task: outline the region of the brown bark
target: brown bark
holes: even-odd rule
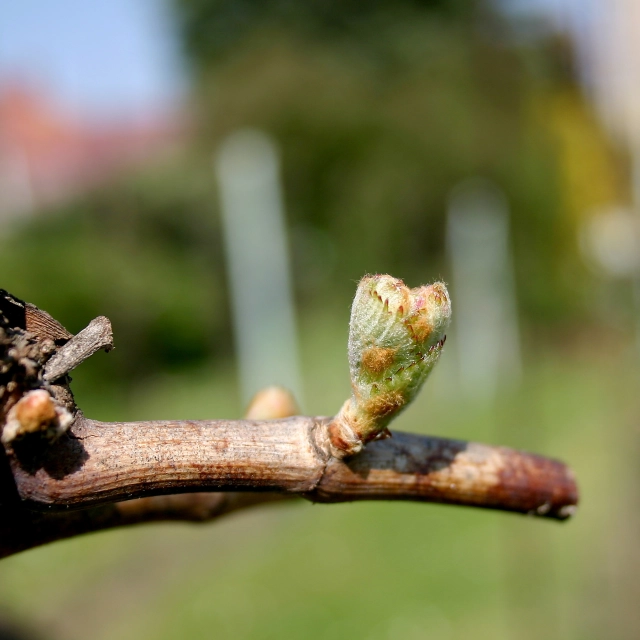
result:
[[[192,493],[112,503],[142,496],[186,491],[234,491],[259,488],[279,493],[283,497],[298,495],[315,502],[344,502],[353,500],[406,500],[484,507],[564,520],[573,514],[579,496],[571,471],[563,463],[502,447],[490,447],[473,443],[398,433],[392,439],[372,443],[360,455],[342,460],[330,457],[321,436],[327,421],[301,417],[275,422],[98,423],[83,418],[54,444],[37,452],[12,453],[5,459],[5,472],[0,479],[0,557],[47,542],[101,529],[155,520],[209,520],[229,511],[278,498],[278,493],[251,494]]]
[[[155,522],[177,521],[198,523],[206,522],[237,510],[256,505],[280,501],[290,497],[286,494],[245,492],[241,493],[208,492],[157,496],[101,505],[84,509],[51,512],[28,509],[17,497],[14,486],[12,495],[0,495],[0,558],[52,542],[88,533],[106,530],[118,527]]]
[[[191,491],[260,489],[301,496],[314,502],[340,502],[358,500],[409,500],[483,507],[559,519],[569,518],[577,502],[577,489],[571,472],[560,462],[506,448],[431,437],[396,433],[392,439],[371,443],[361,454],[347,460],[330,457],[326,440],[327,419],[296,417],[286,420],[260,422],[242,421],[103,423],[81,418],[55,443],[40,450],[10,451],[2,485],[4,498],[0,511],[0,556],[42,543],[90,531],[146,521],[169,520],[206,520],[243,506],[274,499],[273,494],[252,494],[243,499],[222,493],[176,495],[111,504],[118,501],[150,495]],[[38,512],[46,507],[64,512]]]
[[[38,451],[31,447],[9,449],[9,459],[19,498],[35,507],[78,508],[150,495],[203,490],[233,491],[259,489],[304,495],[313,501],[336,502],[366,499],[394,499],[430,501],[486,507],[563,519],[569,516],[578,494],[570,471],[560,462],[502,447],[496,447],[439,438],[396,433],[392,439],[371,443],[363,453],[345,461],[330,456],[327,440],[327,420],[301,417],[270,421],[219,421],[103,423],[81,417],[62,438]]]

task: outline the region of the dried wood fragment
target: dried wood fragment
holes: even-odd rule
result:
[[[39,341],[50,340],[59,345],[63,344],[74,336],[66,328],[49,314],[30,303],[23,301],[4,290],[0,288],[0,311],[5,317],[11,327],[25,330],[32,334]]]

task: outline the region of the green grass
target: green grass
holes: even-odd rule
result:
[[[562,524],[512,515],[435,505],[380,503],[313,506],[303,502],[239,513],[211,525],[156,525],[92,535],[20,554],[0,562],[0,611],[51,638],[142,639],[206,638],[265,639],[279,638],[450,639],[621,639],[640,637],[640,623],[636,615],[640,586],[638,470],[640,402],[635,401],[638,378],[634,363],[619,355],[556,354],[549,352],[529,356],[521,386],[505,391],[492,407],[459,397],[450,367],[438,371],[417,402],[394,425],[398,429],[447,435],[530,449],[570,461],[580,481],[582,504],[575,520]],[[222,365],[187,374],[144,381],[127,400],[110,404],[81,385],[77,398],[88,414],[101,418],[235,417],[242,412],[230,366]],[[343,319],[315,316],[303,329],[307,413],[330,414],[338,408],[348,388]]]

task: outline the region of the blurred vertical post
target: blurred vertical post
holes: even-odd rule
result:
[[[509,217],[506,199],[501,190],[491,183],[480,179],[471,179],[460,184],[452,192],[449,200],[447,224],[447,245],[452,273],[452,297],[455,306],[453,315],[454,329],[453,341],[456,346],[460,383],[463,392],[482,400],[494,400],[500,384],[506,380],[517,381],[521,374],[521,356],[513,269],[509,241]]]
[[[632,205],[634,216],[635,236],[638,240],[640,227],[640,141],[635,140],[631,151],[632,171]],[[638,255],[636,250],[636,263],[631,273],[632,283],[633,304],[635,320],[635,335],[636,349],[639,356],[640,354],[640,265],[638,265]],[[638,114],[637,123],[640,127],[640,114]]]
[[[230,135],[222,144],[214,158],[214,167],[219,188],[223,231],[242,396],[245,403],[263,386],[277,384],[288,388],[301,403],[301,394],[295,316],[280,181],[278,149],[270,137],[258,130],[240,130]]]

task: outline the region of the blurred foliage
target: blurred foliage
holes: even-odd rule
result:
[[[104,313],[114,321],[118,350],[94,372],[104,380],[105,368],[125,385],[142,375],[230,355],[231,339],[211,155],[228,134],[244,126],[264,129],[279,142],[296,292],[302,313],[329,306],[346,313],[357,280],[365,273],[389,272],[413,286],[439,276],[448,281],[444,231],[448,194],[459,181],[477,175],[494,180],[505,192],[511,206],[511,223],[520,312],[529,327],[586,322],[591,282],[577,253],[576,208],[586,209],[608,199],[621,199],[625,185],[615,180],[617,161],[576,89],[569,46],[555,37],[521,41],[488,2],[429,0],[354,2],[262,3],[246,0],[176,0],[175,5],[194,73],[193,105],[194,131],[181,154],[37,218],[0,242],[4,287],[50,311],[76,331],[93,315]]]
[[[271,133],[281,145],[288,214],[294,233],[293,247],[304,258],[296,270],[300,291],[314,298],[348,294],[346,289],[365,272],[391,272],[415,284],[434,274],[449,275],[444,253],[444,225],[448,194],[458,182],[476,174],[494,180],[506,193],[512,208],[512,230],[521,309],[525,320],[547,324],[575,319],[583,314],[588,277],[577,254],[576,227],[571,198],[588,208],[601,203],[600,195],[578,183],[599,184],[589,165],[610,174],[620,167],[577,89],[571,48],[567,41],[552,35],[522,42],[489,2],[381,1],[370,3],[279,2],[267,5],[253,1],[180,0],[176,3],[196,76],[202,146],[214,149],[227,134],[241,127],[258,127]],[[571,115],[559,126],[561,97],[570,94],[575,98]],[[327,264],[324,270],[303,263],[324,251]],[[573,165],[574,176],[568,181],[566,157],[581,155],[582,162]],[[624,196],[624,184],[615,184],[608,194],[614,202]],[[583,135],[567,140],[566,131],[575,123]],[[322,275],[306,287],[305,277],[308,273]],[[318,237],[326,241],[313,252]]]
[[[459,23],[488,6],[486,2],[474,0],[374,0],[364,3],[357,0],[311,0],[301,3],[290,0],[276,0],[267,4],[256,0],[175,0],[184,35],[185,49],[197,66],[206,67],[213,61],[226,55],[235,48],[241,48],[243,39],[257,30],[272,27],[296,32],[322,41],[345,39],[357,46],[372,50],[384,50],[384,42],[377,33],[378,29],[386,23],[398,21],[398,17],[427,12],[431,15],[443,17]]]
[[[218,352],[228,354],[226,296],[222,283],[222,259],[217,240],[217,228],[210,210],[209,176],[184,157],[122,181],[116,187],[101,190],[21,226],[1,240],[0,262],[3,274],[3,284],[7,289],[47,310],[75,334],[95,315],[108,315],[114,326],[116,349],[108,358],[94,358],[83,368],[100,389],[113,380],[126,387],[132,381],[158,372],[195,364]]]

